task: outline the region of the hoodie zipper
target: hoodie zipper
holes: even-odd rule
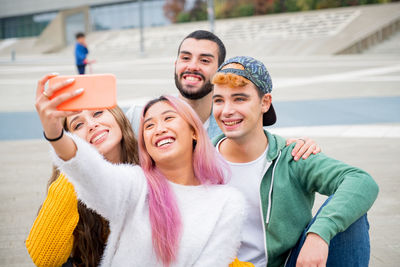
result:
[[[273,168],[272,175],[271,183],[269,193],[268,200],[268,204],[267,215],[265,224],[269,224],[271,208],[272,206],[272,202],[271,204],[273,185],[274,179],[274,175],[276,166],[278,163],[281,155],[281,151],[279,151],[279,154]]]
[[[265,222],[264,223],[262,207],[261,196],[259,197],[260,205],[260,211],[262,223],[263,230],[264,244],[265,253],[267,265],[268,265],[268,254],[267,250],[266,233],[265,225],[268,225],[269,222],[270,212],[272,206],[271,204],[272,192],[274,177],[275,168],[279,160],[281,155],[281,151],[279,151],[279,154],[275,163],[273,167],[271,183],[269,192],[268,203],[267,217]],[[264,171],[263,177],[264,177],[268,169],[267,167]],[[260,185],[261,187],[261,183],[263,179],[261,179]]]

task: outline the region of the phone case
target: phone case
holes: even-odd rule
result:
[[[58,110],[71,111],[75,111],[89,109],[109,109],[115,107],[117,103],[116,98],[116,77],[112,74],[95,74],[93,75],[83,75],[61,76],[57,76],[49,80],[49,87],[71,78],[75,78],[75,82],[68,86],[57,91],[52,95],[51,99],[61,94],[68,92],[72,92],[80,88],[85,88],[82,94],[75,97],[64,102],[57,107]]]

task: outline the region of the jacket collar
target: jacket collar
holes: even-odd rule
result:
[[[282,137],[271,134],[271,133],[264,129],[264,132],[268,139],[268,144],[269,146],[267,156],[267,161],[271,161],[275,160],[278,156],[280,151],[286,146],[286,140]],[[225,136],[223,133],[213,138],[212,141],[213,145],[216,146],[220,140],[224,138]]]
[[[269,147],[268,151],[267,158],[268,161],[272,161],[276,159],[278,157],[279,153],[286,145],[286,140],[283,138],[279,136],[271,134],[271,133],[264,129],[264,132],[268,139],[268,143]]]

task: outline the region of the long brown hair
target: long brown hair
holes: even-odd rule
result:
[[[74,266],[83,266],[87,267],[92,266],[98,266],[105,247],[110,230],[108,221],[95,212],[89,209],[82,203],[78,200],[78,205],[79,221],[74,231],[74,242],[71,255]],[[138,151],[138,145],[129,121],[119,107],[116,107],[108,110],[114,117],[122,132],[121,149],[121,163],[139,164]],[[57,179],[60,174],[59,170],[53,166],[53,173],[48,183],[48,187]],[[67,132],[69,130],[65,119],[64,124],[64,128]]]

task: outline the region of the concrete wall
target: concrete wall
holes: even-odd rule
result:
[[[69,9],[89,5],[89,6],[94,5],[102,4],[123,2],[125,0],[67,0],[69,1],[61,0],[0,0],[0,18],[30,14],[61,10],[64,9]]]
[[[36,41],[35,46],[37,48],[44,53],[49,53],[56,52],[64,48],[67,44],[66,37],[66,24],[65,19],[70,15],[77,13],[84,13],[85,21],[85,32],[89,33],[90,29],[89,14],[89,6],[84,6],[86,7],[81,7],[62,11],[58,13],[57,17],[49,24]]]

